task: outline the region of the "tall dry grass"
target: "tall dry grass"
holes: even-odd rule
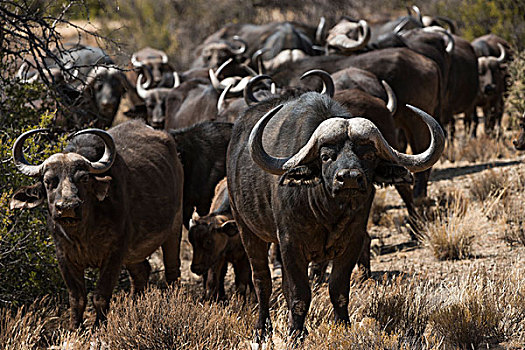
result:
[[[349,311],[351,326],[336,325],[331,321],[332,313],[326,284],[315,290],[306,324],[310,333],[301,345],[302,349],[395,349],[470,348],[498,342],[525,344],[525,282],[522,277],[524,269],[519,261],[490,272],[482,267],[473,267],[463,276],[418,275],[414,270],[403,276],[362,282],[352,279]],[[112,302],[107,323],[97,330],[70,332],[60,328],[44,331],[56,315],[56,311],[49,307],[20,310],[15,315],[0,311],[1,325],[0,348],[5,349],[172,349],[249,349],[252,329],[256,314],[255,305],[233,298],[226,304],[201,303],[183,288],[163,290],[150,288],[142,296],[134,298],[127,294],[119,294]],[[287,342],[287,308],[281,294],[275,294],[272,305],[273,339],[266,349],[284,349],[290,346]]]

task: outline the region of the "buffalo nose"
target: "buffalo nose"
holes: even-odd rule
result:
[[[55,205],[58,210],[60,211],[73,210],[79,207],[80,203],[81,202],[75,201],[65,201],[59,200],[61,201],[57,201]]]
[[[363,173],[356,169],[344,169],[340,170],[336,173],[335,177],[337,184],[343,188],[348,188],[357,189],[366,187],[366,181]]]
[[[484,93],[489,94],[494,92],[495,90],[495,86],[492,84],[488,84],[490,85],[486,85],[484,89]]]

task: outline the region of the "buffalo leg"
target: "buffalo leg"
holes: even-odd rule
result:
[[[363,245],[361,253],[357,262],[358,266],[363,270],[364,278],[366,279],[371,278],[371,269],[370,265],[371,255],[371,239],[367,231],[365,234],[363,241]]]
[[[251,280],[251,271],[248,259],[244,256],[241,258],[236,260],[233,265],[234,270],[235,274],[235,282],[237,293],[246,298],[248,287],[252,285]]]
[[[151,271],[151,267],[148,261],[144,260],[143,262],[135,264],[130,264],[126,266],[129,272],[131,277],[132,287],[132,293],[134,294],[139,293],[143,291],[148,282],[150,273]]]
[[[311,302],[311,294],[308,276],[308,262],[299,248],[286,242],[280,242],[280,246],[283,263],[283,279],[286,278],[286,285],[289,295],[287,298],[288,302],[288,308],[291,314],[289,329],[290,335],[297,336],[301,336],[303,333],[305,319]],[[282,231],[278,235],[283,236]]]
[[[349,323],[348,309],[350,285],[350,279],[352,271],[363,249],[364,239],[364,234],[353,233],[352,241],[349,244],[347,249],[343,255],[333,260],[332,272],[330,277],[329,286],[329,291],[330,299],[334,308],[335,320],[337,322]]]
[[[410,235],[413,240],[417,240],[417,235],[420,231],[419,216],[414,206],[413,191],[410,185],[406,184],[399,184],[394,186],[405,204],[409,217],[409,222],[413,230],[408,230]]]
[[[270,331],[271,334],[272,329],[269,311],[272,288],[271,276],[268,261],[268,243],[262,240],[252,232],[237,218],[237,223],[241,236],[250,264],[252,271],[252,279],[257,297],[258,303],[258,309],[259,313],[257,322],[255,327],[257,342],[264,341]]]
[[[96,310],[96,314],[95,327],[106,320],[107,310],[108,312],[113,289],[117,283],[118,277],[119,276],[122,264],[122,258],[121,254],[113,254],[103,265],[100,269],[98,282],[93,297],[93,303]]]
[[[68,290],[70,307],[70,318],[69,327],[73,330],[81,326],[83,321],[83,316],[87,303],[87,295],[84,278],[84,269],[79,267],[74,266],[71,262],[65,261],[65,259],[59,257],[58,260],[60,270]]]
[[[167,283],[171,284],[178,281],[180,277],[180,269],[181,263],[180,259],[180,255],[181,235],[182,225],[178,225],[173,231],[166,241],[162,244],[163,260],[165,267],[165,275]]]
[[[208,275],[206,287],[207,299],[215,300],[219,300],[224,297],[224,288],[222,284],[222,292],[221,289],[221,278],[223,274],[223,270],[228,267],[226,263],[225,263],[224,259],[221,259],[208,270]]]

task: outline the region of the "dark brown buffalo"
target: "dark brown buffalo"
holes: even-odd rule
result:
[[[429,145],[429,133],[424,124],[411,110],[405,107],[406,104],[411,104],[425,111],[433,112],[435,117],[439,119],[441,105],[440,100],[441,83],[439,67],[434,61],[407,48],[389,48],[387,49],[377,50],[354,56],[324,56],[314,57],[281,66],[272,77],[280,86],[300,84],[300,77],[303,72],[313,69],[323,69],[329,73],[333,73],[351,67],[359,68],[371,72],[380,80],[385,80],[396,93],[399,107],[394,118],[398,121],[414,153],[423,152]],[[415,174],[414,198],[426,197],[427,192],[427,184],[430,170]]]
[[[211,203],[214,196],[214,190],[217,183],[226,176],[226,152],[230,139],[232,128],[232,123],[212,121],[207,121],[185,128],[169,131],[177,143],[177,149],[184,168],[183,224],[187,227],[192,216],[194,208],[199,212],[204,213],[209,212]]]
[[[422,171],[438,160],[443,148],[444,135],[439,125],[432,117],[413,107],[409,107],[429,126],[432,141],[428,149],[421,155],[406,155],[393,150],[371,121],[361,118],[352,118],[346,110],[328,97],[314,92],[308,92],[295,99],[272,98],[250,107],[235,124],[228,152],[227,176],[231,207],[241,235],[253,272],[253,280],[259,304],[259,316],[256,326],[257,336],[265,336],[270,329],[269,304],[272,290],[267,251],[269,242],[279,243],[283,262],[283,290],[289,310],[289,332],[296,336],[303,332],[305,318],[310,305],[311,295],[307,271],[309,261],[320,262],[333,259],[333,268],[330,278],[329,290],[336,321],[349,322],[348,307],[351,272],[361,252],[366,235],[366,226],[374,191],[373,183],[393,183],[410,182],[412,177],[409,171]]]
[[[58,114],[58,123],[69,129],[77,129],[82,127],[91,126],[99,128],[106,128],[112,125],[123,95],[130,87],[123,72],[119,69],[102,49],[76,44],[65,44],[63,51],[53,50],[54,58],[47,57],[43,59],[41,72],[29,68],[29,63],[23,63],[16,76],[23,82],[29,83],[39,80],[47,81],[54,84],[60,93],[64,107]]]
[[[217,185],[214,198],[209,213],[205,216],[200,217],[196,211],[193,214],[188,233],[189,240],[193,248],[193,255],[191,267],[192,272],[203,276],[205,299],[225,299],[224,280],[227,270],[228,263],[232,263],[235,274],[235,285],[239,294],[245,296],[248,288],[251,284],[251,269],[236,225],[230,207],[226,179],[222,179]]]
[[[131,58],[131,64],[135,70],[131,71],[128,75],[128,78],[134,87],[137,83],[137,79],[139,74],[149,78],[144,87],[147,89],[157,87],[168,87],[176,85],[174,81],[179,77],[173,74],[175,71],[173,67],[169,62],[167,54],[163,51],[151,48],[152,47],[146,47],[134,53]]]
[[[272,65],[271,60],[276,58],[280,53],[294,49],[302,51],[307,55],[313,55],[316,53],[313,47],[312,41],[303,30],[303,26],[298,26],[291,22],[273,22],[262,25],[248,24],[230,24],[222,28],[208,37],[194,52],[195,60],[191,68],[207,67],[214,68],[218,67],[229,58],[234,58],[237,62],[241,62],[252,57],[255,52],[260,49],[264,50],[262,58],[268,66]],[[235,40],[242,42],[245,45],[240,47],[235,44]]]
[[[482,107],[484,116],[485,132],[491,136],[497,126],[499,130],[501,126],[501,120],[504,110],[504,98],[510,77],[507,70],[507,63],[512,60],[513,52],[508,42],[501,38],[493,34],[489,34],[476,39],[472,43],[478,59],[479,89],[477,97],[476,105]],[[470,127],[470,122],[473,122],[472,130],[474,137],[477,128],[478,120],[477,112],[474,108],[470,118],[466,119],[467,127]]]
[[[165,132],[156,131],[139,121],[124,123],[105,132],[96,128],[80,131],[63,153],[54,154],[39,165],[29,165],[22,154],[23,141],[40,130],[34,130],[21,135],[13,146],[13,158],[19,171],[26,175],[38,178],[36,185],[21,188],[14,194],[10,204],[10,208],[33,208],[47,201],[49,214],[48,221],[56,247],[57,258],[61,272],[69,292],[70,312],[70,325],[73,329],[82,325],[84,311],[87,304],[87,294],[84,282],[84,272],[87,267],[99,268],[99,278],[93,296],[93,303],[96,310],[96,325],[105,319],[112,294],[122,266],[126,267],[131,275],[133,291],[138,292],[144,288],[148,280],[150,268],[146,258],[160,246],[163,250],[166,280],[174,283],[180,276],[180,260],[179,255],[182,221],[183,170],[173,138]]]

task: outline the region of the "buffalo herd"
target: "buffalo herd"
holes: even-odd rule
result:
[[[180,251],[182,228],[186,227],[193,250],[192,272],[203,276],[205,299],[225,299],[224,279],[229,262],[234,266],[236,291],[242,295],[255,291],[259,312],[254,335],[261,342],[271,333],[270,304],[272,281],[269,265],[269,246],[274,243],[282,266],[282,290],[288,306],[290,337],[305,336],[305,319],[311,303],[308,263],[332,264],[328,287],[336,322],[349,323],[350,276],[357,262],[370,272],[370,238],[366,229],[376,186],[394,185],[406,206],[413,232],[418,232],[418,203],[426,197],[430,171],[442,153],[445,143],[454,140],[454,116],[463,113],[467,132],[475,138],[478,124],[477,105],[483,108],[485,133],[492,135],[499,131],[508,79],[507,66],[513,54],[510,44],[491,33],[470,42],[456,35],[454,22],[441,16],[423,16],[415,5],[407,15],[379,25],[344,17],[329,30],[324,17],[314,26],[296,22],[275,22],[264,24],[228,24],[195,48],[193,64],[187,71],[176,71],[165,52],[148,47],[132,54],[128,67],[118,67],[103,50],[78,44],[66,46],[55,61],[41,62],[46,69],[37,71],[28,59],[15,74],[22,84],[43,80],[67,92],[72,113],[56,120],[74,133],[63,152],[54,154],[38,165],[30,164],[24,156],[24,141],[45,129],[36,129],[20,135],[13,145],[13,161],[20,172],[37,180],[34,185],[21,188],[12,195],[11,208],[32,208],[45,203],[60,270],[69,292],[71,328],[81,327],[87,302],[84,269],[98,267],[99,277],[93,296],[97,324],[104,320],[122,266],[128,270],[135,294],[145,288],[151,268],[146,257],[162,248],[167,283],[176,283],[180,278]],[[112,127],[122,97],[129,99],[130,107],[124,114],[131,120]],[[523,133],[514,143],[517,149],[525,149]]]

